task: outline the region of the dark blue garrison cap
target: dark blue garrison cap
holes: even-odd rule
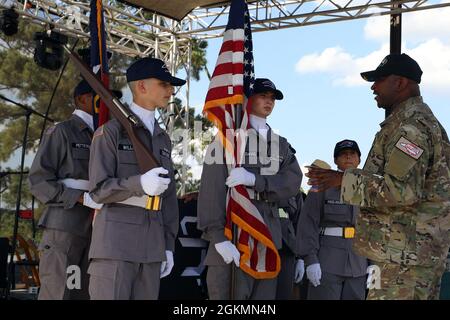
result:
[[[281,100],[283,99],[283,95],[281,91],[276,88],[274,83],[270,80],[266,78],[256,78],[255,81],[254,85],[253,94],[267,92],[269,91],[274,93],[276,101],[277,100]]]
[[[83,79],[83,80],[78,83],[74,90],[74,97],[76,97],[80,95],[91,93],[94,93],[94,91],[86,80]],[[122,92],[119,90],[112,90],[112,93],[119,99],[123,98],[122,97]]]
[[[361,157],[361,153],[358,145],[355,141],[347,139],[339,142],[335,145],[334,154],[334,158],[338,157],[340,152],[346,149],[350,149],[355,150],[358,154],[359,157]]]
[[[74,95],[75,97],[81,95],[94,92],[93,91],[93,90],[86,80],[81,80],[75,88],[74,91]]]
[[[181,86],[185,84],[187,80],[180,79],[172,76],[169,71],[167,67],[163,61],[159,59],[146,57],[148,58],[143,58],[136,61],[128,68],[126,73],[127,81],[128,82],[151,78],[154,78],[171,83],[174,86]]]

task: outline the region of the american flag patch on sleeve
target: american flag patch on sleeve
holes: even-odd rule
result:
[[[403,137],[401,137],[395,146],[400,150],[409,156],[415,159],[418,160],[424,151],[424,150],[420,148],[420,147]]]

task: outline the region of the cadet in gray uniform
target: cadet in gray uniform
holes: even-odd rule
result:
[[[275,99],[279,100],[283,98],[281,91],[277,90],[274,84],[268,79],[255,79],[250,122],[253,129],[248,131],[250,141],[246,145],[245,158],[243,166],[232,170],[230,175],[222,158],[217,161],[211,161],[216,156],[214,151],[223,148],[216,139],[210,146],[207,151],[202,173],[197,212],[198,216],[198,228],[203,232],[202,237],[210,242],[205,262],[208,267],[207,276],[207,284],[210,299],[230,299],[230,293],[231,261],[239,265],[240,254],[235,245],[228,240],[223,232],[226,221],[226,202],[227,188],[242,185],[247,186],[252,203],[257,207],[270,231],[274,243],[277,249],[281,248],[281,227],[278,209],[278,202],[283,199],[287,199],[295,195],[299,189],[302,175],[295,155],[295,151],[283,137],[274,134],[271,129],[266,123],[266,119],[271,113],[275,103]],[[255,279],[240,269],[236,270],[236,285],[234,296],[236,300],[251,299],[275,299],[277,279]],[[266,142],[258,145],[258,149],[249,149],[250,142],[263,138]],[[277,171],[267,174],[264,170],[266,166],[276,167]],[[271,153],[270,162],[266,161]],[[279,156],[274,156],[277,151]],[[275,166],[275,160],[279,166]]]
[[[332,188],[324,192],[309,192],[304,205],[299,221],[299,247],[300,255],[304,257],[307,277],[310,282],[308,289],[308,300],[361,300],[365,299],[366,281],[366,272],[368,265],[367,259],[354,253],[352,247],[356,217],[359,212],[359,207],[344,204],[340,202],[340,189]],[[344,140],[337,143],[334,150],[334,160],[339,170],[344,171],[349,168],[357,168],[360,162],[361,153],[356,142],[351,140]]]
[[[92,105],[92,90],[84,79],[77,86],[74,91],[74,97],[76,108],[71,118],[47,129],[43,137],[41,144],[32,164],[29,175],[30,190],[35,197],[47,206],[38,224],[44,228],[42,240],[39,247],[40,253],[39,273],[41,284],[38,299],[89,299],[88,291],[87,256],[91,232],[92,214],[92,208],[102,208],[94,202],[86,191],[88,190],[88,174],[89,152],[93,132]],[[75,271],[66,272],[69,266],[79,266],[81,273],[81,289],[66,287],[67,277]]]
[[[166,108],[174,90],[173,86],[181,86],[186,82],[172,76],[162,60],[151,58],[144,58],[135,62],[128,68],[126,76],[133,96],[133,102],[129,108],[143,123],[137,130],[137,134],[162,165],[141,175],[133,147],[125,130],[116,119],[111,120],[97,130],[94,135],[91,150],[91,160],[89,168],[90,189],[92,197],[95,201],[105,204],[95,219],[89,256],[91,260],[88,272],[91,277],[89,289],[91,299],[121,300],[138,299],[158,299],[160,279],[170,273],[174,264],[173,254],[179,221],[173,165],[171,158],[171,142],[167,133],[161,129],[155,119],[155,108],[160,107]],[[159,196],[162,202],[161,209],[147,207],[149,196]]]
[[[276,300],[288,300],[293,298],[294,282],[300,282],[301,278],[303,278],[304,270],[303,260],[300,264],[296,262],[298,254],[298,245],[296,231],[297,222],[303,203],[303,198],[301,192],[297,192],[299,193],[294,197],[280,201],[279,206],[280,220],[282,232],[282,247],[279,251],[281,262],[281,269],[277,281]]]

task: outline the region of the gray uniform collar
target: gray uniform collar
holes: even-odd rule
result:
[[[78,116],[74,114],[73,113],[70,119],[71,121],[72,119],[75,123],[75,126],[80,132],[86,130],[86,129],[90,131],[91,133],[93,132],[89,126]]]
[[[159,125],[159,124],[155,116],[154,123],[154,131],[152,137],[157,136],[165,132]],[[150,133],[150,132],[147,128],[143,123],[141,119],[129,108],[128,109],[135,117],[139,121],[137,126],[142,128],[146,130]],[[122,126],[123,131],[127,131],[123,128]]]

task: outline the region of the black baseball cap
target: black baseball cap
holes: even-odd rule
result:
[[[170,73],[167,67],[163,61],[159,59],[147,57],[148,58],[142,58],[136,61],[128,68],[126,73],[127,81],[128,82],[151,78],[154,78],[171,83],[174,86],[181,86],[185,84],[186,80],[174,77]]]
[[[94,91],[87,81],[83,79],[83,80],[78,83],[74,90],[74,97],[76,97],[80,95],[91,93],[94,93]],[[119,99],[123,98],[121,97],[123,96],[121,91],[119,90],[112,90],[112,93]]]
[[[367,81],[372,82],[376,81],[383,77],[391,75],[396,75],[405,77],[414,81],[419,84],[421,81],[422,71],[420,67],[416,61],[406,54],[391,54],[385,57],[376,69],[372,71],[362,72],[361,75],[363,79]]]
[[[275,99],[277,100],[281,100],[283,99],[283,95],[281,91],[277,89],[274,83],[270,80],[266,78],[256,78],[254,84],[253,94],[266,92],[270,91],[274,93],[275,95]]]
[[[347,139],[346,139],[336,143],[334,150],[334,158],[338,157],[340,152],[346,149],[350,149],[355,150],[358,154],[359,157],[361,157],[361,153],[358,145],[355,141]]]

